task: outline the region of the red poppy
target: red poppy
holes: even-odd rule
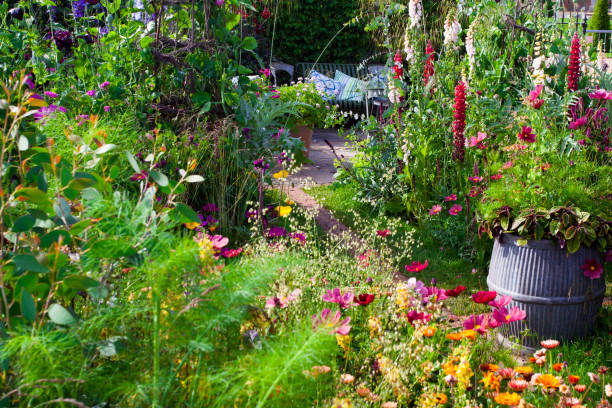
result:
[[[267,20],[268,19],[270,18],[271,14],[267,7],[266,7],[262,13],[262,17]]]
[[[424,260],[426,261],[422,264],[418,261],[411,262],[413,263],[409,265],[405,266],[406,271],[409,272],[419,272],[427,268],[428,264],[428,260]]]
[[[374,298],[375,300],[375,295],[366,293],[365,294],[361,294],[354,298],[355,303],[360,304],[358,305],[364,306],[368,305],[373,302]]]
[[[497,295],[498,294],[494,291],[480,291],[472,295],[472,298],[475,303],[486,304],[495,299]]]
[[[454,288],[455,289],[450,289],[446,291],[447,295],[452,297],[456,297],[460,295],[466,288],[466,287],[462,285],[459,285]]]

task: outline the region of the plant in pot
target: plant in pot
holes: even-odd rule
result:
[[[316,87],[314,83],[300,81],[294,84],[277,88],[278,94],[281,101],[294,103],[298,112],[298,116],[288,117],[287,125],[291,131],[293,136],[300,138],[303,142],[306,150],[304,155],[308,158],[314,127],[332,127],[341,123],[343,119],[338,113],[338,107],[326,94],[322,94]]]
[[[569,339],[585,336],[593,329],[605,293],[604,252],[609,256],[612,245],[612,198],[610,191],[612,176],[607,100],[592,93],[586,100],[590,107],[575,97],[558,97],[535,104],[528,103],[523,115],[516,115],[524,121],[515,128],[517,133],[499,149],[486,157],[488,184],[478,205],[480,233],[486,233],[495,240],[487,281],[489,289],[512,298],[513,305],[526,311],[526,321],[512,323],[506,336],[521,337],[526,327],[536,335],[520,340],[526,348],[538,347],[540,340],[548,338]],[[571,122],[564,118],[569,109]]]

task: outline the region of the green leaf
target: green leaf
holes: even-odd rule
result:
[[[140,47],[143,49],[147,48],[149,45],[155,41],[154,38],[147,36],[143,36],[140,40]]]
[[[257,47],[257,40],[253,37],[248,36],[250,37],[245,37],[243,41],[242,42],[241,46],[244,50],[251,51],[255,50]]]
[[[566,244],[568,251],[570,254],[575,252],[579,249],[581,245],[581,241],[578,239],[572,239],[566,241]]]
[[[91,225],[92,221],[90,219],[86,219],[78,222],[70,227],[70,234],[75,235],[77,235],[83,232],[87,227]]]
[[[36,219],[31,215],[29,213],[18,218],[13,225],[12,230],[14,232],[19,233],[29,231],[34,225],[36,221]]]
[[[29,187],[20,189],[14,193],[16,198],[25,198],[25,200],[31,203],[39,205],[42,209],[48,209],[52,208],[52,203],[51,201],[44,192],[37,188],[33,188]]]
[[[517,245],[522,246],[526,246],[528,242],[528,240],[526,239],[521,239],[517,240]]]
[[[91,254],[97,257],[104,258],[116,258],[127,257],[132,255],[136,253],[136,250],[127,243],[127,242],[115,239],[103,239],[95,242],[91,247]]]
[[[73,289],[80,290],[85,290],[89,288],[93,288],[99,286],[100,282],[86,276],[80,275],[70,275],[64,279],[64,284]]]
[[[193,211],[190,207],[186,205],[181,203],[177,203],[176,205],[176,209],[185,217],[191,222],[200,222],[200,219],[195,211]]]
[[[66,309],[58,303],[54,303],[49,307],[48,312],[49,317],[55,324],[62,325],[71,325],[77,322],[72,314]]]
[[[125,153],[129,163],[133,169],[136,173],[141,173],[140,167],[139,166],[133,155],[128,151],[125,152]]]
[[[163,187],[168,186],[169,180],[168,182],[168,178],[164,174],[157,171],[151,171],[149,174],[152,179],[160,186]]]
[[[67,245],[71,243],[72,241],[70,234],[64,230],[53,230],[40,238],[40,244],[41,248],[46,249],[50,247],[54,243],[59,243],[61,239],[62,244]]]
[[[17,267],[23,271],[30,271],[38,273],[50,273],[49,269],[45,266],[41,265],[33,255],[25,254],[18,254],[13,257],[12,261]]]
[[[36,317],[36,305],[34,300],[31,294],[23,287],[21,297],[21,308],[22,314],[27,320],[31,322],[35,321]]]

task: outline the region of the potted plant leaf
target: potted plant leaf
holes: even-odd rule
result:
[[[582,98],[553,96],[549,101],[539,98],[543,88],[537,87],[532,101],[527,100],[527,107],[515,131],[487,161],[488,184],[478,207],[480,231],[495,239],[487,283],[490,289],[512,297],[512,302],[527,313],[527,321],[512,323],[508,334],[519,338],[527,327],[537,336],[522,339],[523,346],[537,347],[544,338],[569,339],[585,336],[593,329],[605,292],[603,253],[610,255],[612,244],[612,157],[608,135],[610,130],[606,95],[591,93],[584,104]],[[564,115],[569,111],[569,121]]]
[[[280,100],[284,102],[294,102],[298,112],[298,116],[288,118],[288,126],[291,131],[293,136],[300,138],[303,142],[306,150],[304,155],[308,157],[310,149],[314,127],[330,127],[342,123],[342,117],[338,113],[338,107],[333,102],[332,96],[321,92],[317,89],[314,83],[298,81],[297,83],[277,88]]]

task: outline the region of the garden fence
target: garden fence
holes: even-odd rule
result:
[[[587,29],[588,25],[588,17],[586,13],[577,11],[575,12],[566,12],[564,9],[559,12],[557,12],[555,16],[560,38],[567,34],[571,35],[575,32],[582,34],[585,43],[590,45],[600,43],[601,48],[608,54],[612,51],[612,30],[593,30]]]

